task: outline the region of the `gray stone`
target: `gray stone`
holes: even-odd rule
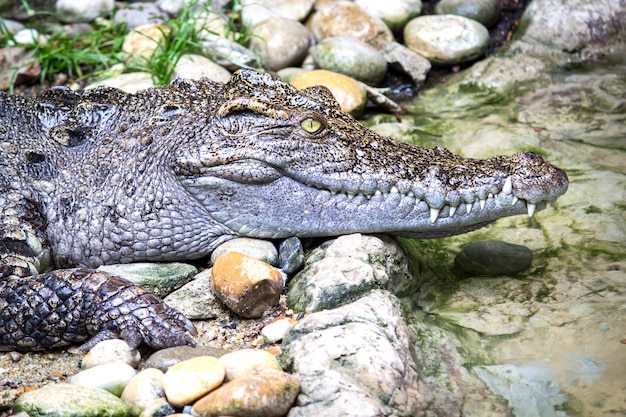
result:
[[[573,0],[565,2],[556,0],[531,1],[519,25],[525,28],[522,39],[535,43],[546,45],[555,50],[567,52],[575,56],[581,56],[587,59],[594,60],[600,55],[617,57],[622,63],[626,52],[626,27],[624,20],[626,5],[622,0],[617,1],[609,0],[590,2],[583,0]]]
[[[372,85],[376,85],[383,81],[387,72],[387,63],[383,55],[375,48],[366,43],[356,39],[347,37],[329,37],[324,39],[312,48],[312,55],[317,65],[322,68],[327,70],[344,74],[356,79]]]
[[[0,25],[0,34],[5,34],[5,32],[11,33],[15,33],[23,29],[24,29],[24,25],[21,23],[17,21],[9,19],[3,19],[2,23]],[[13,5],[13,2],[9,0],[9,4]]]
[[[268,69],[273,71],[300,64],[307,54],[310,45],[311,35],[304,25],[295,20],[282,17],[271,17],[260,22],[253,26],[250,32],[252,36],[250,43],[250,49],[260,54],[264,66]]]
[[[221,303],[213,292],[211,280],[211,270],[207,269],[195,276],[193,280],[165,297],[164,300],[170,307],[174,308],[192,320],[206,320],[215,318],[224,311]]]
[[[174,78],[198,79],[205,77],[213,81],[223,83],[227,82],[230,78],[231,75],[229,71],[205,57],[198,55],[187,54],[180,57],[180,58],[174,69]]]
[[[385,43],[381,51],[389,65],[393,67],[401,70],[408,74],[413,80],[417,84],[424,82],[432,66],[428,59],[404,46],[396,42]]]
[[[165,349],[153,353],[146,361],[145,366],[148,368],[155,368],[164,372],[171,366],[179,362],[192,358],[200,356],[212,356],[218,358],[230,352],[225,350],[206,346],[198,346],[194,347],[186,346],[179,346]]]
[[[22,411],[27,412],[30,417],[60,417],[64,416],[87,417],[105,415],[111,417],[126,417],[129,412],[128,406],[116,396],[105,390],[62,383],[57,384],[49,384],[38,390],[26,392],[17,399],[14,405],[14,410],[18,412]]]
[[[208,36],[200,42],[202,52],[214,59],[217,64],[231,71],[234,71],[242,67],[259,67],[255,53],[232,40],[213,36]]]
[[[213,264],[219,255],[228,252],[237,252],[262,261],[274,266],[278,265],[278,252],[274,244],[267,240],[242,237],[230,240],[218,246],[211,255],[211,264]]]
[[[373,289],[383,287],[398,291],[411,280],[404,252],[400,246],[388,237],[379,237],[357,234],[340,237],[323,248],[313,250],[308,256],[305,268],[292,279],[287,299],[288,305],[296,311],[316,311],[331,308],[364,295]]]
[[[300,269],[304,263],[304,253],[300,239],[296,237],[291,237],[286,239],[280,243],[278,251],[278,266],[283,272],[289,276]]]
[[[450,14],[462,16],[479,22],[488,28],[494,26],[498,21],[500,17],[500,0],[442,0],[435,6],[435,13],[440,14]]]
[[[483,25],[473,20],[453,15],[430,15],[418,17],[410,21],[404,28],[404,39],[407,47],[429,59],[432,63],[442,65],[449,65],[473,61],[482,56],[486,51],[489,40],[489,32]]]
[[[532,251],[525,246],[494,240],[480,241],[474,242],[466,246],[459,252],[455,258],[456,265],[470,274],[482,276],[495,276],[516,274],[525,270],[531,266],[533,255]]]
[[[125,8],[120,8],[115,12],[113,20],[115,22],[125,22],[127,30],[131,30],[140,26],[150,23],[162,23],[166,20],[167,15],[153,3],[149,2],[136,2],[129,5]]]
[[[55,6],[57,14],[62,21],[67,22],[89,22],[99,17],[104,17],[109,15],[113,10],[114,4],[114,0],[57,0]]]
[[[155,294],[160,297],[164,297],[168,294],[190,281],[194,275],[198,272],[197,268],[191,265],[183,263],[167,263],[163,264],[149,263],[136,263],[132,264],[119,264],[100,266],[99,269],[121,277],[141,286],[145,289]]]

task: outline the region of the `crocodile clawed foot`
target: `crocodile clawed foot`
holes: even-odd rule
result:
[[[133,349],[144,343],[156,350],[182,345],[194,346],[195,342],[192,336],[197,336],[197,331],[194,325],[181,313],[170,307],[157,297],[131,282],[115,276],[109,275],[99,288],[93,301],[92,306],[93,315],[87,320],[88,331],[95,336],[78,349],[85,352],[102,340],[117,338],[125,340]]]

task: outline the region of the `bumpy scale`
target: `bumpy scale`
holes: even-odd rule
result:
[[[155,297],[121,278],[91,269],[103,264],[124,262],[188,260],[207,256],[218,244],[235,237],[282,238],[378,232],[425,238],[448,236],[479,228],[502,217],[542,210],[568,189],[567,175],[535,154],[525,153],[479,160],[460,157],[441,147],[424,148],[381,137],[341,111],[329,91],[320,86],[299,91],[267,74],[241,69],[225,84],[202,81],[177,80],[170,85],[131,94],[104,87],[77,94],[65,88],[52,88],[36,98],[0,95],[0,350],[38,350],[85,342],[84,349],[105,338],[122,337],[135,346],[143,342],[155,348],[193,343],[194,327],[188,320]]]

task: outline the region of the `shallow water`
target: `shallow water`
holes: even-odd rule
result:
[[[369,122],[379,131],[430,146],[438,143],[466,156],[478,157],[532,150],[566,171],[570,179],[570,189],[553,207],[537,214],[532,220],[521,216],[501,220],[489,227],[466,235],[446,239],[434,249],[426,242],[424,251],[438,251],[445,263],[440,265],[430,256],[428,262],[438,279],[426,289],[416,302],[448,329],[452,329],[464,343],[460,348],[469,364],[478,366],[474,372],[508,400],[517,416],[589,416],[626,415],[626,218],[626,67],[598,67],[562,70],[518,86],[506,94],[479,88],[459,88],[454,83],[424,92],[413,102],[408,115],[400,126],[394,126],[382,117]],[[457,279],[445,265],[462,244],[481,239],[499,239],[528,246],[535,254],[532,269],[516,277]]]

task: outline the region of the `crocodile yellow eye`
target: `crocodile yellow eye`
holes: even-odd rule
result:
[[[311,118],[306,118],[308,119],[304,119],[301,123],[301,126],[306,132],[311,133],[315,133],[319,132],[322,127],[323,126],[321,121],[317,119]]]

